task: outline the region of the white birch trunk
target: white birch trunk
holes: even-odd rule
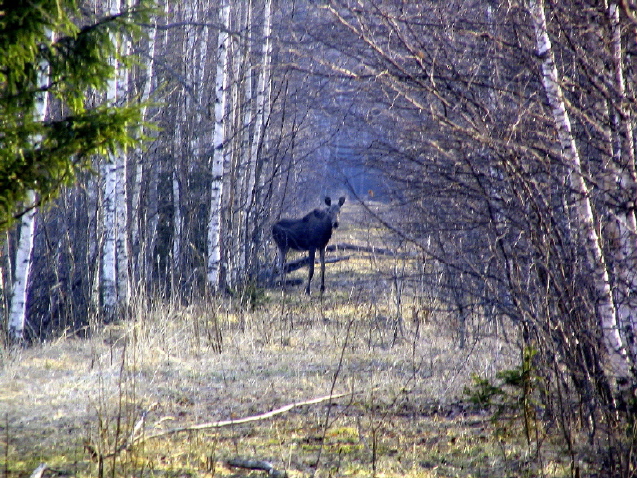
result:
[[[612,108],[618,108],[612,112],[614,131],[612,160],[608,167],[606,186],[612,192],[618,185],[621,191],[637,191],[637,184],[632,112],[627,106],[626,88],[624,76],[623,50],[621,40],[620,5],[612,2],[607,9],[611,28],[611,42],[615,76],[615,87],[619,100]],[[612,236],[611,247],[613,247],[614,263],[618,265],[615,271],[618,278],[615,296],[620,330],[625,332],[625,342],[630,345],[628,352],[633,368],[637,359],[637,344],[635,340],[635,329],[637,325],[637,304],[635,300],[635,291],[637,291],[637,222],[634,209],[627,208],[622,211],[612,210],[613,220],[608,229]]]
[[[22,216],[19,231],[19,240],[16,252],[15,265],[15,270],[12,288],[9,318],[9,337],[11,341],[18,342],[23,339],[26,320],[26,309],[27,301],[28,283],[31,265],[31,257],[34,241],[36,208],[32,208]],[[27,205],[32,206],[35,204],[36,196],[34,191],[30,190],[27,194]]]
[[[249,0],[234,10],[233,28],[247,32],[230,45],[232,62],[232,85],[228,96],[230,100],[225,127],[233,132],[244,131],[240,138],[235,138],[235,134],[230,135],[226,132],[226,137],[233,136],[233,141],[226,145],[225,157],[226,157],[224,193],[224,205],[228,205],[228,212],[224,219],[224,255],[227,273],[224,278],[226,285],[233,287],[238,283],[245,269],[245,245],[247,190],[247,177],[252,163],[249,154],[249,148],[254,112],[252,98],[251,45],[254,41],[251,19],[253,1]]]
[[[36,193],[30,189],[27,193],[26,207],[30,209],[22,216],[19,229],[19,235],[15,261],[15,268],[12,286],[8,324],[9,339],[14,342],[20,342],[24,337],[24,330],[26,322],[26,311],[29,279],[32,261],[31,257],[33,248],[35,232],[36,202]],[[35,122],[43,122],[46,118],[48,103],[48,93],[41,91],[36,97],[34,116]],[[48,85],[49,77],[49,65],[45,62],[40,62],[37,80],[37,86],[42,89]],[[53,34],[50,30],[46,33],[48,41],[53,41]],[[35,148],[41,140],[38,136],[33,139]]]
[[[254,159],[250,154],[250,147],[254,133],[254,124],[256,116],[256,109],[253,94],[254,69],[251,60],[252,44],[254,43],[255,33],[253,29],[253,16],[254,0],[250,0],[244,3],[242,14],[242,30],[246,32],[245,38],[242,38],[242,44],[240,48],[242,63],[241,71],[243,99],[239,99],[239,104],[242,108],[243,119],[239,130],[243,131],[242,140],[238,147],[238,155],[237,188],[238,199],[235,204],[238,214],[236,222],[235,253],[233,254],[234,264],[232,268],[234,273],[234,280],[238,280],[241,275],[245,274],[247,261],[247,252],[249,245],[247,241],[248,233],[249,198],[251,189],[250,182],[255,166]]]
[[[216,96],[215,103],[215,128],[214,126],[211,196],[210,212],[208,224],[208,258],[207,277],[210,287],[216,291],[220,285],[221,251],[220,247],[223,182],[225,147],[225,119],[228,90],[229,62],[229,48],[230,38],[228,33],[230,25],[230,6],[227,0],[223,0],[219,7],[220,30],[218,40],[218,51],[219,57],[216,70],[215,85]]]
[[[130,272],[129,268],[130,260],[128,236],[127,165],[127,153],[122,151],[117,155],[116,168],[116,189],[115,193],[116,205],[116,247],[117,269],[117,296],[118,306],[127,307],[130,302]]]
[[[111,320],[114,316],[117,304],[117,285],[116,262],[116,182],[117,184],[115,158],[111,157],[109,161],[101,164],[100,169],[102,180],[103,199],[102,210],[102,243],[100,276],[101,304],[104,315],[107,320]]]
[[[102,265],[101,273],[102,307],[106,320],[112,320],[119,306],[127,307],[129,300],[129,261],[127,233],[126,153],[120,152],[116,154],[111,154],[107,163],[100,167],[103,179],[103,196],[104,200]],[[109,81],[106,96],[107,102],[113,105],[125,91],[127,75],[118,70],[117,59],[111,59],[116,71],[115,77]],[[119,0],[111,0],[109,6],[109,14],[119,14]],[[127,45],[119,45],[125,49]]]
[[[625,346],[622,342],[618,326],[617,315],[612,296],[608,272],[599,237],[596,231],[591,203],[589,199],[589,191],[584,179],[578,150],[572,132],[570,120],[565,104],[546,23],[543,0],[528,0],[528,9],[534,26],[538,55],[541,60],[542,80],[548,102],[551,108],[562,149],[563,158],[570,170],[569,181],[574,192],[578,197],[574,212],[574,222],[585,242],[585,248],[589,253],[588,262],[594,274],[593,279],[598,297],[598,307],[599,319],[609,359],[609,365],[616,378],[630,378],[630,373]]]
[[[128,162],[129,156],[127,150],[122,150],[117,156],[117,169],[116,198],[117,238],[116,242],[117,262],[118,305],[127,309],[130,303],[130,252],[128,232]],[[118,98],[128,98],[129,74],[128,69],[119,68],[117,78]],[[123,36],[120,40],[120,48],[124,55],[130,55],[131,43]],[[127,9],[132,7],[132,0],[122,0],[122,4]]]
[[[184,137],[187,133],[186,123],[190,120],[191,101],[190,94],[183,87],[176,92],[175,128],[173,137],[172,154],[171,182],[173,215],[172,220],[172,238],[170,258],[167,268],[168,276],[170,283],[171,293],[176,293],[175,282],[179,280],[182,251],[182,197],[181,190],[180,169],[189,152],[184,149]],[[198,67],[193,61],[193,52],[195,45],[196,35],[194,27],[188,26],[185,30],[185,37],[180,46],[181,56],[184,60],[184,77],[187,84],[192,88],[192,71]],[[178,16],[186,22],[197,22],[196,13],[197,9],[195,0],[190,0],[178,6]]]
[[[266,122],[270,113],[270,94],[271,88],[270,75],[270,71],[272,52],[272,17],[271,8],[272,0],[265,0],[263,32],[262,61],[258,79],[256,95],[256,114],[253,137],[250,156],[256,164],[263,140]],[[253,172],[250,178],[250,183],[254,188],[256,170]]]
[[[180,162],[175,159],[181,156],[181,126],[178,118],[175,141],[175,150],[172,179],[173,207],[173,223],[172,258],[170,266],[172,272],[170,272],[172,292],[175,292],[175,279],[179,280],[182,249],[181,251],[182,239],[182,223],[183,223],[181,211],[181,183],[179,173]]]
[[[260,192],[263,186],[262,167],[262,150],[265,138],[266,124],[270,115],[271,107],[271,77],[270,73],[272,53],[272,0],[265,0],[264,6],[263,33],[263,42],[261,54],[261,66],[258,77],[256,95],[256,114],[250,154],[252,165],[249,171],[248,181],[250,198],[249,199],[247,225],[246,230],[247,234],[245,239],[246,247],[246,261],[250,264],[254,259],[255,253],[254,249],[259,240],[256,236],[258,232],[258,226],[256,218],[258,213],[257,209],[260,203]]]

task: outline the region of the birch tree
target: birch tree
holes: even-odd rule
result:
[[[23,338],[26,319],[28,283],[30,275],[31,263],[31,256],[33,245],[35,230],[36,202],[36,196],[34,191],[30,190],[27,194],[27,203],[31,208],[22,217],[19,229],[19,240],[14,263],[15,267],[10,304],[9,319],[9,337],[12,342],[20,342]]]
[[[254,119],[253,126],[254,130],[249,147],[249,157],[250,165],[247,175],[246,199],[247,211],[245,234],[243,238],[245,261],[248,266],[249,272],[255,273],[257,249],[261,241],[260,236],[261,225],[259,223],[259,219],[263,213],[262,202],[263,198],[261,192],[264,188],[263,165],[263,155],[265,151],[265,140],[266,126],[270,116],[271,108],[271,69],[273,41],[272,36],[272,0],[265,0],[263,13],[261,59],[258,70],[258,77],[254,102]]]
[[[528,7],[535,31],[538,56],[541,60],[542,80],[545,91],[553,116],[562,151],[563,159],[568,166],[569,174],[568,180],[573,190],[578,197],[573,211],[572,218],[574,229],[581,231],[585,244],[585,249],[589,254],[589,266],[594,274],[594,284],[598,294],[598,305],[600,324],[605,340],[609,357],[614,371],[619,379],[624,380],[630,379],[630,364],[626,347],[621,338],[620,331],[621,324],[626,322],[618,317],[612,296],[607,263],[602,250],[602,245],[596,230],[589,189],[584,179],[585,173],[582,167],[577,145],[573,137],[570,119],[565,104],[546,23],[543,0],[529,0]]]
[[[616,2],[609,2],[606,6],[610,26],[611,40],[611,54],[613,65],[615,100],[610,102],[612,122],[611,159],[608,164],[609,173],[604,179],[606,188],[612,192],[618,184],[624,196],[620,202],[627,207],[614,208],[610,211],[613,218],[610,222],[609,229],[612,236],[614,263],[623,265],[615,271],[619,279],[616,289],[616,305],[618,317],[618,331],[625,331],[622,341],[629,359],[633,377],[637,376],[637,343],[635,336],[637,325],[637,305],[634,292],[637,288],[637,221],[634,197],[637,193],[637,167],[635,153],[636,146],[634,136],[634,113],[628,105],[631,100],[627,92],[625,75],[626,67],[624,59],[626,52],[622,42],[623,30],[620,18],[621,6]]]
[[[9,314],[9,339],[17,343],[23,339],[26,317],[28,284],[31,267],[31,256],[34,242],[36,209],[36,192],[30,189],[27,193],[26,205],[28,209],[22,217],[19,229],[19,239],[14,263],[15,267]],[[37,123],[43,123],[46,118],[48,104],[49,64],[43,58],[38,66],[37,72],[34,119]],[[44,47],[49,49],[53,40],[53,32],[47,30],[44,37],[48,40]],[[38,144],[44,139],[40,134],[33,137],[34,147],[39,148]]]
[[[229,72],[231,6],[227,0],[222,0],[219,5],[219,20],[220,28],[217,45],[218,58],[215,79],[215,123],[213,141],[213,148],[211,194],[210,209],[208,223],[208,253],[207,276],[208,284],[213,290],[217,290],[220,285],[221,253],[221,235],[224,168],[224,163],[226,148],[226,120],[229,86],[230,70]]]
[[[112,71],[106,59],[113,52],[109,34],[114,30],[139,32],[132,19],[143,17],[139,9],[132,9],[126,14],[95,23],[86,20],[84,28],[76,27],[70,20],[81,16],[74,2],[40,0],[28,5],[5,5],[0,20],[0,63],[3,67],[0,76],[0,135],[3,139],[0,151],[0,227],[6,229],[16,217],[22,218],[20,255],[14,291],[14,313],[8,328],[17,339],[22,335],[25,313],[29,306],[25,303],[30,247],[32,240],[32,217],[36,206],[55,197],[62,186],[73,184],[79,171],[90,168],[92,155],[136,143],[138,137],[127,125],[139,121],[138,109],[134,107],[107,107],[89,103],[87,99],[90,89],[105,90]],[[43,122],[48,96],[56,101],[49,117]],[[55,39],[51,40],[51,31],[56,33]]]
[[[119,307],[124,308],[128,306],[130,295],[129,270],[129,252],[127,235],[128,209],[126,179],[127,181],[127,158],[125,150],[110,151],[108,161],[102,164],[100,169],[103,181],[103,204],[101,286],[102,309],[106,320],[111,320]],[[128,76],[125,69],[120,68],[118,57],[112,56],[111,63],[114,74],[109,82],[106,92],[106,102],[115,106],[126,94]],[[118,37],[113,34],[111,40],[120,51],[119,55],[123,58],[127,53],[126,38]],[[108,9],[108,15],[115,16],[120,14],[122,7],[119,0],[109,0]]]
[[[125,146],[118,158],[116,190],[117,204],[117,241],[116,245],[118,261],[117,268],[118,301],[125,309],[129,306],[131,294],[129,224],[128,176],[130,155],[129,148]],[[118,101],[126,102],[129,94],[129,69],[119,62],[116,67],[117,90]],[[131,45],[129,39],[123,34],[120,41],[121,54],[124,59],[129,58],[131,54]],[[128,11],[132,8],[133,0],[121,0],[120,8],[124,11]]]

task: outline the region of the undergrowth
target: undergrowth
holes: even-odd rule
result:
[[[14,351],[4,362],[0,377],[0,475],[9,478],[29,475],[40,463],[47,462],[49,476],[105,477],[264,476],[266,472],[232,467],[229,463],[267,462],[272,467],[268,473],[284,472],[291,477],[365,476],[416,477],[567,476],[559,453],[546,453],[540,463],[529,444],[531,426],[512,416],[504,434],[501,421],[492,420],[485,406],[475,407],[462,392],[472,387],[483,403],[514,404],[518,411],[533,412],[532,392],[524,399],[525,386],[536,387],[530,371],[520,367],[514,347],[497,336],[494,325],[477,318],[459,333],[457,324],[413,278],[424,269],[417,256],[384,257],[360,254],[348,260],[328,265],[326,294],[306,297],[301,286],[263,290],[255,285],[187,305],[138,296],[130,318],[104,328],[88,338],[69,338]],[[332,395],[340,397],[292,408],[273,416],[239,424],[244,417],[255,417],[287,405]],[[298,271],[295,277],[303,281],[306,271]],[[471,376],[486,380],[472,383]]]

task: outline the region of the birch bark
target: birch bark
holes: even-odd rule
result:
[[[16,252],[14,278],[12,288],[9,317],[9,337],[12,342],[20,342],[24,336],[24,330],[26,322],[26,309],[27,301],[28,283],[31,265],[31,257],[34,241],[36,208],[34,207],[26,213],[22,217],[19,229],[19,240]],[[27,194],[28,198],[27,201],[29,205],[34,206],[36,198],[35,192],[31,190]]]
[[[115,243],[116,239],[116,169],[115,158],[111,157],[108,162],[101,164],[100,169],[102,180],[103,199],[102,210],[102,244],[100,278],[101,303],[102,311],[107,321],[112,319],[115,313],[117,302],[116,247]]]
[[[574,138],[560,83],[551,43],[548,32],[543,0],[527,0],[527,7],[534,27],[538,56],[541,62],[542,83],[551,109],[562,151],[563,158],[570,171],[568,181],[577,198],[572,217],[574,226],[578,228],[585,243],[585,248],[588,252],[588,263],[593,273],[593,279],[598,297],[598,310],[600,326],[602,331],[611,369],[616,378],[630,378],[630,372],[626,349],[620,334],[616,308],[613,301],[606,261],[602,251],[601,244],[595,225],[589,190],[584,178],[579,152]]]
[[[24,330],[26,322],[26,312],[28,288],[28,284],[32,261],[31,259],[34,241],[36,209],[36,195],[34,191],[28,191],[26,205],[31,208],[22,216],[19,229],[19,238],[16,252],[14,277],[12,286],[8,324],[9,337],[11,341],[18,342],[24,338]],[[38,69],[36,84],[42,91],[37,94],[34,113],[35,121],[40,122],[45,121],[48,104],[48,93],[43,89],[47,86],[49,79],[49,65],[45,62],[41,62]],[[53,41],[53,34],[50,30],[46,35],[49,42]],[[36,145],[42,140],[39,136],[32,139]]]
[[[182,228],[183,224],[182,209],[181,169],[189,152],[185,148],[185,139],[187,135],[187,124],[191,110],[191,102],[190,93],[184,88],[180,88],[176,93],[175,122],[172,150],[171,184],[172,188],[172,242],[170,259],[167,267],[170,280],[171,292],[174,293],[176,284],[180,281],[182,252]],[[181,43],[181,56],[184,60],[183,67],[184,78],[187,85],[192,89],[192,71],[198,67],[192,61],[192,53],[195,46],[195,29],[191,26],[187,26],[184,33],[185,37]],[[197,8],[195,0],[190,0],[178,6],[178,16],[184,19],[186,23],[193,23],[199,20],[196,15]]]
[[[612,159],[609,164],[605,187],[610,191],[616,191],[618,185],[620,191],[627,195],[628,207],[621,210],[614,209],[611,213],[613,217],[609,230],[612,237],[611,244],[614,256],[614,263],[620,265],[614,270],[619,279],[615,288],[615,297],[620,331],[624,331],[627,350],[632,367],[635,368],[637,359],[637,342],[635,338],[635,329],[637,325],[637,299],[634,294],[637,289],[637,221],[635,215],[635,196],[637,192],[637,177],[635,159],[634,125],[631,110],[627,106],[626,84],[624,76],[624,48],[622,48],[622,33],[620,19],[620,5],[612,1],[607,7],[609,21],[611,29],[611,47],[614,71],[615,91],[619,101],[612,105],[613,137]]]
[[[256,133],[254,129],[256,110],[253,100],[254,88],[254,71],[252,60],[253,41],[249,39],[254,38],[254,2],[250,0],[244,8],[245,26],[249,38],[246,45],[241,49],[245,66],[243,68],[245,77],[244,82],[244,98],[243,123],[242,127],[244,132],[239,154],[244,163],[239,173],[241,177],[240,200],[241,213],[240,218],[240,224],[238,232],[237,263],[239,267],[239,274],[245,274],[248,257],[248,236],[250,208],[250,186],[256,164],[250,153],[250,145]]]
[[[272,53],[272,0],[265,0],[263,17],[263,41],[261,55],[261,66],[258,78],[256,92],[256,111],[254,129],[251,146],[250,155],[252,166],[249,171],[248,182],[249,201],[245,243],[247,248],[246,255],[246,261],[249,268],[254,265],[256,249],[260,241],[259,235],[258,214],[257,208],[261,201],[260,192],[263,188],[262,165],[263,167],[262,156],[266,124],[270,115],[271,107],[271,76],[270,72]]]
[[[176,159],[182,155],[182,132],[181,119],[178,119],[177,124],[174,144],[175,152],[173,156],[172,186],[173,214],[172,253],[170,269],[171,291],[175,292],[176,281],[179,281],[181,267],[180,266],[181,262],[182,228],[183,221],[181,212],[182,208],[180,170],[180,162]],[[183,108],[179,106],[178,111],[178,117],[180,113],[184,113]]]
[[[100,277],[101,281],[102,311],[106,320],[112,320],[118,307],[128,305],[129,295],[129,281],[128,266],[129,262],[127,232],[126,165],[126,156],[123,151],[116,154],[110,154],[107,162],[101,165],[100,170],[103,180],[103,237],[101,271]],[[115,69],[116,73],[109,83],[106,94],[107,103],[112,104],[117,103],[118,95],[122,96],[127,76],[118,71],[117,59],[113,58],[112,63]],[[119,0],[109,0],[109,13],[113,15],[119,13]],[[123,49],[127,46],[119,44]]]
[[[116,244],[117,266],[117,294],[118,306],[126,308],[130,302],[130,253],[128,231],[128,190],[127,186],[129,153],[125,150],[121,150],[116,156],[116,221],[117,233]],[[128,97],[129,72],[127,68],[118,68],[116,79],[117,96],[120,100]],[[119,46],[123,55],[130,55],[131,43],[121,36]],[[132,5],[132,0],[122,0],[121,4],[124,9],[129,9]]]
[[[225,119],[228,90],[229,70],[229,49],[230,37],[228,32],[230,27],[230,4],[225,0],[220,3],[219,9],[220,29],[217,45],[219,58],[217,64],[215,83],[216,96],[215,101],[215,121],[213,141],[212,181],[211,188],[211,200],[208,227],[208,254],[207,277],[209,285],[214,291],[218,290],[220,283],[221,255],[221,221],[225,147]]]

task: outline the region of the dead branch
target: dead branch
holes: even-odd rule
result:
[[[297,270],[308,265],[310,261],[308,256],[303,257],[297,260],[286,263],[284,267],[286,273],[292,272]],[[346,260],[349,260],[350,256],[340,256],[342,257],[326,258],[324,263],[334,263]],[[318,264],[318,259],[314,261]]]
[[[226,464],[232,467],[254,470],[266,471],[270,477],[277,478],[283,478],[287,477],[286,471],[276,470],[273,465],[269,462],[261,460],[254,460],[248,459],[234,458],[227,461],[226,460]]]
[[[148,435],[141,434],[130,440],[125,449],[127,449],[134,445],[143,443],[149,440],[184,432],[221,428],[234,425],[238,425],[268,419],[277,415],[285,413],[294,408],[304,406],[317,404],[325,401],[340,398],[351,394],[343,393],[341,394],[324,396],[300,402],[292,403],[266,413],[246,417],[239,419],[233,419],[206,423],[195,425],[174,428]]]
[[[365,246],[347,243],[341,243],[334,245],[330,245],[325,249],[329,251],[345,250],[349,250],[359,252],[364,252],[373,254],[377,255],[396,256],[403,256],[406,254],[401,254],[394,250],[380,247],[372,246]]]
[[[43,474],[48,468],[46,463],[41,463],[32,473],[29,478],[41,478]]]
[[[332,252],[340,250],[345,250],[368,253],[376,255],[380,255],[396,257],[410,257],[410,254],[400,253],[391,249],[372,246],[365,246],[346,243],[341,243],[334,245],[330,245],[326,247],[326,251]],[[285,263],[284,268],[286,273],[292,272],[309,265],[309,257],[306,256],[299,259]],[[351,256],[339,256],[331,258],[326,258],[325,263],[334,263],[342,261],[349,260]],[[319,259],[314,259],[317,264]]]

